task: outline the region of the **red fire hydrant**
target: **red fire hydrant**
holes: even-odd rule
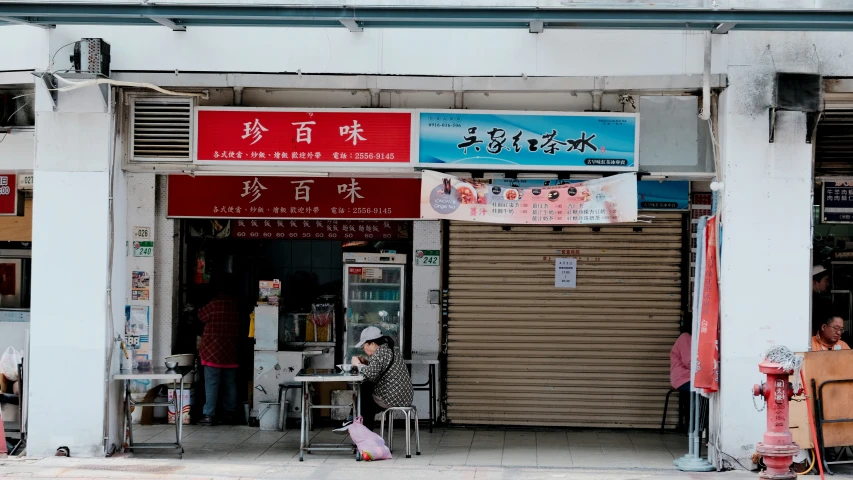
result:
[[[760,473],[759,477],[765,479],[795,479],[796,475],[790,468],[793,461],[793,457],[800,449],[798,445],[793,442],[789,427],[789,400],[795,393],[792,385],[788,380],[793,371],[783,369],[779,363],[764,361],[759,366],[759,370],[767,376],[767,382],[760,385],[753,385],[753,395],[764,397],[767,405],[767,430],[763,437],[763,442],[758,443],[756,450],[762,457],[766,468]]]

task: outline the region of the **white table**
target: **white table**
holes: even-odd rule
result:
[[[361,415],[361,383],[365,380],[361,374],[352,374],[348,372],[341,372],[334,369],[312,369],[302,369],[293,380],[303,383],[302,394],[301,429],[299,461],[304,461],[304,452],[319,451],[348,451],[356,454],[356,460],[360,459],[357,455],[357,451],[354,445],[334,444],[311,444],[308,437],[311,419],[311,409],[350,409],[354,405],[316,405],[311,403],[309,387],[310,383],[337,382],[346,382],[353,387],[356,395],[355,410],[354,418]]]
[[[413,391],[429,391],[429,430],[431,434],[435,423],[436,401],[436,391],[437,393],[436,382],[437,378],[436,369],[439,364],[438,356],[438,352],[413,352],[411,359],[403,360],[406,365],[424,365],[428,366],[428,378],[427,382],[420,384],[413,384]]]
[[[122,370],[113,376],[113,380],[119,380],[124,382],[125,396],[125,420],[127,424],[128,438],[128,450],[143,449],[177,449],[179,458],[182,458],[183,451],[182,442],[183,407],[182,403],[184,378],[194,371],[192,367],[180,367],[170,370],[162,366],[150,369],[144,369]],[[174,405],[176,416],[176,443],[133,443],[133,430],[131,412],[131,407],[160,407]],[[164,402],[132,402],[129,386],[131,380],[162,380],[172,383],[176,391],[172,401]]]

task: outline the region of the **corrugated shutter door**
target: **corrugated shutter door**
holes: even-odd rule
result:
[[[607,226],[566,226],[560,232],[546,226],[512,226],[510,231],[499,225],[451,222],[449,243],[447,413],[450,422],[458,424],[481,424],[648,428],[659,427],[669,380],[669,352],[679,333],[682,287],[683,216],[679,213],[661,213],[650,223]],[[577,289],[554,287],[554,264],[557,257],[578,257]],[[670,403],[670,423],[674,423],[677,407]]]

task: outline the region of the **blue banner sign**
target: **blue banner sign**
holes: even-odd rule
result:
[[[689,210],[689,196],[690,190],[689,181],[650,181],[637,181],[638,210]],[[583,180],[561,180],[557,179],[551,180],[523,179],[494,179],[492,183],[499,186],[523,188],[546,186],[553,186],[580,182]]]
[[[839,223],[848,224],[853,223],[853,180],[847,181],[824,182],[823,187],[821,207],[822,207],[822,223]]]
[[[426,111],[419,114],[418,166],[433,168],[479,168],[513,170],[585,171],[636,171],[638,167],[638,124],[636,114],[614,113],[519,113]]]

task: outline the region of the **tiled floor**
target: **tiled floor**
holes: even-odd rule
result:
[[[431,435],[425,427],[420,433],[421,455],[415,457],[413,440],[413,458],[405,459],[405,434],[403,430],[394,431],[394,461],[377,463],[419,466],[488,466],[674,469],[672,461],[687,452],[687,437],[671,434],[660,435],[656,432],[590,431],[535,431],[484,429],[436,429]],[[226,463],[257,462],[271,463],[298,462],[299,431],[269,432],[243,426],[225,426],[209,427],[187,426],[184,430],[185,460],[221,461]],[[135,441],[169,442],[174,440],[174,426],[142,426],[134,429]],[[305,456],[309,463],[344,464],[355,461],[350,454],[315,454]],[[328,443],[349,442],[349,437],[334,434],[329,428],[310,432],[315,442]],[[151,453],[140,451],[136,458],[162,458],[174,457],[174,453]]]

